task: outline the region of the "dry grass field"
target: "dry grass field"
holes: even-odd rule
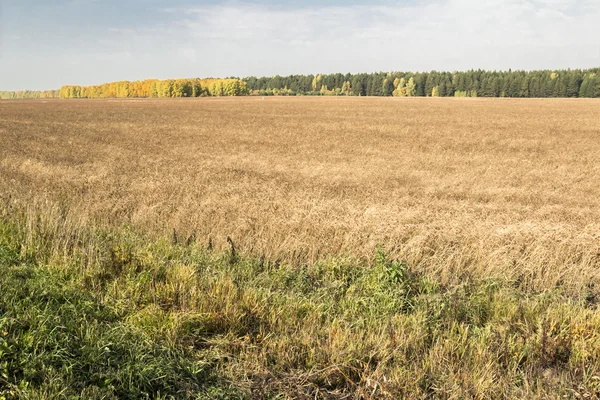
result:
[[[528,282],[539,288],[563,283],[577,285],[597,280],[600,258],[600,103],[594,100],[506,100],[311,98],[247,98],[167,101],[137,100],[0,102],[0,184],[3,192],[25,200],[45,198],[65,202],[81,221],[115,225],[128,223],[159,235],[170,235],[173,229],[186,238],[195,230],[198,241],[224,248],[229,235],[242,252],[275,260],[311,261],[329,254],[371,258],[379,244],[392,256],[449,281],[467,274],[489,274]]]
[[[0,396],[14,397],[51,398],[65,384],[86,398],[135,397],[148,393],[186,397],[202,392],[208,398],[469,398],[597,398],[600,394],[600,312],[596,301],[600,288],[600,101],[579,99],[296,98],[164,100],[0,101],[0,216],[0,264],[6,269],[0,291],[29,284],[22,304],[0,294],[0,331],[29,338],[15,316],[2,321],[2,309],[29,318],[27,326],[38,326],[30,310],[49,300],[39,287],[71,300],[49,307],[69,333],[69,321],[90,320],[64,304],[98,304],[98,310],[113,309],[110,318],[98,311],[98,330],[87,334],[96,340],[143,343],[126,354],[146,354],[141,358],[119,358],[134,371],[144,365],[156,365],[147,381],[120,371],[110,384],[81,387],[72,382],[97,381],[99,375],[73,375],[73,371],[92,371],[88,364],[59,368],[55,357],[36,361],[50,369],[42,379],[9,358],[7,370],[20,378],[0,378]],[[115,323],[132,331],[117,338],[101,329]],[[14,354],[29,354],[24,341],[13,340]],[[73,325],[72,335],[55,346],[70,346],[80,330]],[[102,365],[105,356],[94,353],[89,365]],[[12,348],[0,338],[0,357]],[[51,331],[46,322],[33,337]]]

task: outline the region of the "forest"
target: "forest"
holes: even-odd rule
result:
[[[92,86],[63,86],[59,91],[59,98],[171,98],[217,96],[241,96],[249,94],[246,83],[238,79],[176,79],[160,80],[152,79],[132,82],[126,81],[115,82]]]
[[[439,72],[435,71],[420,73],[403,72],[359,74],[300,75],[265,77],[260,78],[252,77],[244,79],[249,89],[260,95],[293,95],[297,94],[318,95],[385,96],[410,97],[414,96],[451,97],[500,97],[533,98],[559,97],[563,98],[582,97],[600,97],[600,68],[585,70],[531,71],[508,71],[504,72],[475,70],[463,72]]]
[[[0,99],[16,99],[39,98],[53,98],[58,97],[58,90],[38,91],[24,90],[19,91],[0,91]]]
[[[500,97],[523,98],[600,98],[600,68],[583,70],[501,71],[472,70],[464,72],[380,72],[376,73],[299,75],[264,77],[256,77],[217,79],[182,79],[127,81],[114,82],[91,86],[66,85],[55,91],[0,91],[0,99],[45,98],[57,97],[64,98],[161,98],[258,95],[263,96],[287,96],[302,95],[426,97]]]

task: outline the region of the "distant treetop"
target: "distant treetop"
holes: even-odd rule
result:
[[[579,97],[600,98],[600,68],[581,70],[497,71],[472,70],[463,72],[380,72],[376,73],[299,75],[282,76],[215,79],[184,79],[128,81],[115,82],[91,86],[65,86],[55,91],[34,91],[0,92],[0,99],[37,98],[166,98],[212,96],[279,95],[393,96],[398,97],[510,97],[514,98]]]

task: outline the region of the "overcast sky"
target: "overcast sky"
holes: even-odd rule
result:
[[[53,89],[65,84],[85,85],[117,80],[134,80],[148,78],[213,77],[310,73],[487,69],[546,69],[600,67],[600,0],[412,0],[382,1],[347,0],[311,1],[274,0],[234,1],[173,0],[169,2],[154,0],[0,0],[0,89]]]

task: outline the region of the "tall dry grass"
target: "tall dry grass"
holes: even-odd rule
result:
[[[371,265],[337,257],[305,266],[269,262],[263,259],[238,257],[233,251],[219,253],[191,244],[151,239],[129,228],[103,230],[83,225],[79,215],[53,204],[34,201],[26,208],[7,200],[0,209],[0,360],[0,399],[75,397],[95,399],[153,397],[159,398],[306,399],[509,399],[597,398],[600,391],[600,312],[596,290],[586,290],[577,299],[557,289],[531,294],[504,281],[484,277],[446,286],[379,251]]]
[[[242,253],[303,264],[333,253],[371,259],[378,244],[389,254],[449,285],[473,275],[503,278],[534,290],[563,286],[575,291],[600,282],[600,187],[600,103],[596,100],[537,100],[334,98],[247,98],[184,100],[18,101],[0,102],[0,189],[13,202],[28,204],[33,199],[61,204],[81,225],[110,226],[129,224],[159,236],[171,235],[174,228],[185,239],[195,231],[198,242],[225,249],[229,235]]]

